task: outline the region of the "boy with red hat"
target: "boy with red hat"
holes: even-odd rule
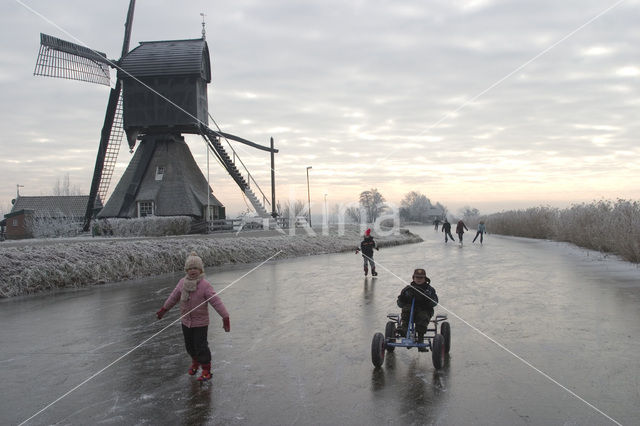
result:
[[[373,259],[373,249],[379,250],[371,234],[371,229],[367,229],[365,232],[365,236],[363,240],[360,245],[360,249],[356,249],[356,255],[361,250],[364,263],[364,275],[367,276],[368,274],[368,267],[370,264],[371,268],[372,276],[376,276],[378,275],[375,269],[375,263]]]

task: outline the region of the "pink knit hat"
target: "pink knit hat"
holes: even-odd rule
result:
[[[196,268],[200,270],[202,272],[204,272],[204,265],[202,260],[197,254],[195,251],[192,251],[188,257],[186,258],[185,265],[185,271],[192,268]]]

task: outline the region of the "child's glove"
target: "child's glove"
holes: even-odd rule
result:
[[[162,318],[167,311],[168,310],[163,307],[158,311],[157,310],[156,315],[158,319],[162,319]]]
[[[357,255],[359,253],[359,249],[356,249],[355,254]]]
[[[379,251],[379,248],[377,247],[375,247],[376,251]]]
[[[223,327],[226,333],[230,331],[230,319],[228,316],[223,318]]]

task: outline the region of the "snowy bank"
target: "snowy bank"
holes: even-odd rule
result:
[[[201,256],[206,266],[218,266],[227,264],[260,262],[282,251],[274,260],[291,257],[349,251],[359,246],[362,234],[358,227],[348,227],[341,232],[336,228],[331,228],[326,236],[316,229],[317,235],[308,235],[304,230],[298,229],[295,235],[264,231],[252,233],[183,236],[179,237],[139,238],[90,238],[46,240],[23,240],[16,243],[0,243],[0,297],[9,297],[34,293],[61,288],[80,287],[140,278],[181,271],[187,254],[194,250]],[[375,236],[379,247],[421,242],[422,238],[402,229],[389,236]]]

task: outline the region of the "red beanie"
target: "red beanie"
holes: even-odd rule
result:
[[[371,230],[372,229],[368,229],[365,231],[365,235],[367,236],[370,236]]]

